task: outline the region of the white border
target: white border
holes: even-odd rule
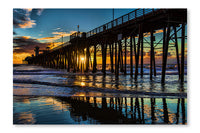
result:
[[[1,91],[0,118],[0,124],[2,132],[13,132],[17,133],[28,132],[28,133],[43,132],[53,133],[62,131],[67,132],[96,132],[94,133],[111,132],[143,132],[147,133],[152,132],[154,133],[159,132],[179,132],[183,133],[188,132],[198,132],[199,120],[199,112],[198,108],[199,102],[198,96],[199,98],[199,89],[200,76],[199,69],[200,65],[199,60],[199,52],[200,48],[199,39],[199,5],[198,1],[170,0],[163,1],[159,0],[148,0],[136,1],[132,0],[114,1],[102,0],[98,1],[92,0],[77,0],[73,1],[65,0],[48,1],[44,0],[35,0],[31,1],[23,0],[11,1],[13,0],[8,0],[3,2],[2,2],[0,10],[1,10],[1,23],[0,27],[1,31],[1,49],[0,55],[1,59],[1,67],[0,71],[1,79]],[[12,9],[15,8],[31,8],[29,7],[36,8],[125,8],[178,8],[188,8],[188,68],[188,101],[188,126],[180,126],[174,125],[170,126],[151,125],[153,126],[144,125],[114,126],[91,126],[87,125],[75,126],[66,125],[56,126],[36,126],[38,125],[30,126],[16,126],[12,125],[12,59],[12,36],[13,32],[12,27]]]

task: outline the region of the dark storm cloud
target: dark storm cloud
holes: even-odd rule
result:
[[[44,9],[37,8],[39,9],[34,9],[28,8],[30,9],[13,9],[13,24],[14,28],[32,28],[35,24],[36,26],[36,24],[35,20],[31,20],[31,17],[30,17],[33,9],[37,15],[40,16],[42,14],[43,10]]]
[[[17,46],[23,46],[28,45],[39,44],[39,42],[35,39],[33,39],[27,36],[21,36],[19,37],[14,37],[13,39],[13,43],[17,44]]]
[[[34,20],[31,20],[30,15],[30,14],[32,10],[33,9],[13,9],[13,24],[14,28],[32,28],[34,24],[35,26],[36,24]]]
[[[25,36],[21,36],[19,37],[14,37],[13,40],[14,45],[13,48],[14,46],[14,51],[12,51],[16,53],[29,52],[33,52],[35,46],[39,46],[41,50],[42,48],[42,50],[47,49],[45,48],[51,44],[47,43],[40,43],[38,40],[30,38],[30,37]]]

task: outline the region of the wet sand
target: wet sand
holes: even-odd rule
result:
[[[111,74],[104,76],[99,72],[97,75],[89,73],[90,74],[77,73],[79,74],[69,73],[64,70],[58,70],[34,66],[20,65],[13,68],[13,93],[14,97],[13,116],[13,123],[16,124],[187,124],[187,75],[185,75],[185,81],[183,85],[178,82],[178,75],[170,74],[166,75],[166,82],[163,86],[160,82],[160,75],[157,75],[151,82],[148,75],[144,75],[144,77],[140,78],[136,81],[129,75],[121,75],[117,78]],[[111,118],[109,118],[111,114],[116,114]]]

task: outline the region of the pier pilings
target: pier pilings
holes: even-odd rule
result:
[[[147,65],[144,61],[147,56],[149,57],[149,69],[150,81],[157,75],[156,69],[157,63],[156,59],[158,50],[162,55],[162,62],[161,83],[165,83],[165,79],[168,62],[169,52],[169,47],[173,47],[176,54],[177,68],[180,82],[184,82],[185,48],[185,41],[186,37],[185,33],[187,21],[187,9],[149,9],[148,11],[145,9],[137,9],[130,13],[118,18],[117,19],[86,33],[84,32],[78,32],[71,34],[69,43],[61,44],[63,45],[33,57],[29,60],[29,64],[41,65],[45,67],[49,67],[57,69],[66,69],[69,73],[70,71],[77,72],[91,72],[95,73],[100,70],[105,76],[107,71],[109,71],[117,76],[121,74],[128,74],[136,80],[137,80],[139,74],[143,79],[144,69]],[[159,37],[155,35],[159,32],[161,33]],[[99,56],[99,51],[101,52],[101,56]],[[177,40],[181,38],[181,41]],[[99,69],[98,66],[102,66]],[[181,48],[179,52],[179,47]],[[101,63],[99,60],[101,58]],[[174,42],[172,46],[172,42]]]

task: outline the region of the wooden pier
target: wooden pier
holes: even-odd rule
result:
[[[147,40],[145,40],[145,36],[149,34],[150,38],[149,46],[150,52],[150,79],[152,80],[154,75],[156,77],[156,58],[155,60],[156,47],[157,45],[161,46],[162,52],[162,70],[161,83],[164,83],[165,81],[168,54],[169,44],[170,40],[174,42],[174,49],[176,53],[177,65],[178,72],[180,81],[184,83],[184,63],[185,41],[186,37],[185,33],[187,21],[187,9],[137,9],[116,19],[92,30],[88,32],[79,32],[73,33],[70,37],[70,41],[63,44],[53,49],[44,52],[36,56],[29,58],[28,63],[31,64],[40,65],[46,67],[61,69],[66,69],[69,73],[70,71],[77,72],[83,71],[87,72],[92,71],[93,73],[97,72],[97,53],[100,48],[102,55],[102,68],[101,70],[104,75],[106,75],[107,58],[109,55],[110,61],[110,71],[118,77],[119,73],[127,74],[127,57],[129,52],[130,60],[130,75],[137,80],[139,74],[143,78],[144,58],[144,43],[147,43]],[[156,41],[157,38],[154,35],[157,30],[161,30],[163,34],[158,43]],[[179,50],[178,45],[178,39],[181,39],[181,50]],[[178,31],[181,31],[181,37],[177,36]],[[133,72],[133,67],[135,67],[135,72]],[[182,53],[179,56],[179,51]],[[91,51],[90,49],[94,49]]]

